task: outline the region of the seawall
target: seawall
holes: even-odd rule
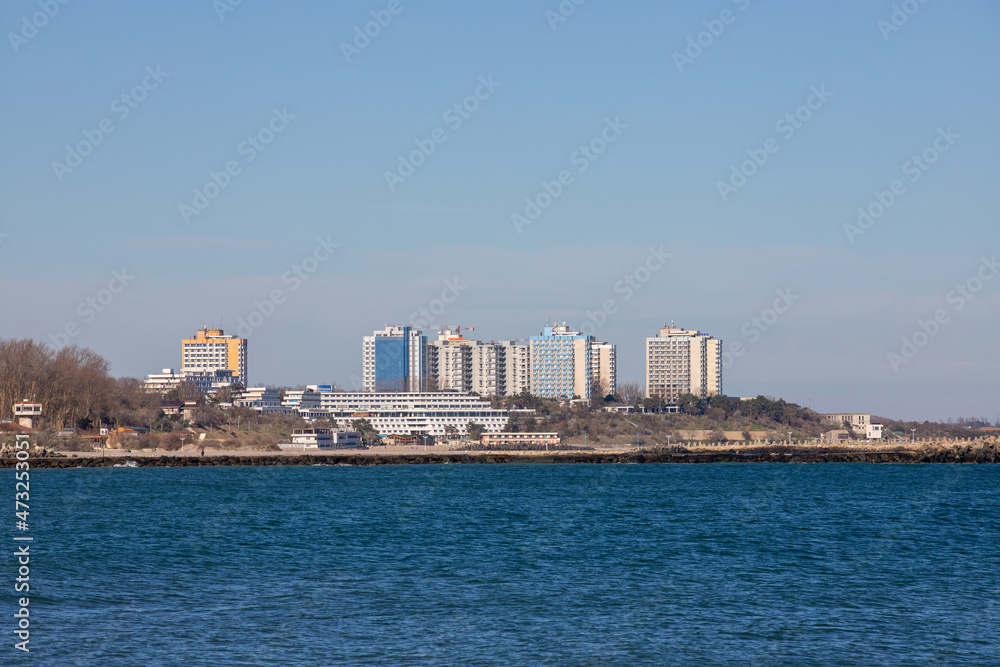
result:
[[[742,454],[719,452],[687,452],[677,453],[645,452],[625,454],[587,453],[531,453],[406,454],[382,455],[341,453],[331,454],[249,456],[142,456],[33,458],[29,460],[31,468],[88,468],[121,466],[140,467],[267,466],[446,464],[556,463],[579,464],[634,464],[761,463],[814,463],[837,462],[876,463],[1000,463],[1000,452],[995,445],[978,448],[942,450],[934,449],[869,452],[848,451],[836,452],[789,451]],[[16,459],[0,459],[0,467],[14,468]]]

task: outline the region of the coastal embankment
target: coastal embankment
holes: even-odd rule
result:
[[[648,463],[671,464],[724,463],[815,463],[838,462],[877,463],[1000,463],[1000,443],[996,439],[946,443],[928,443],[915,447],[876,451],[857,449],[810,448],[806,446],[775,446],[754,450],[726,451],[715,450],[604,452],[593,451],[533,452],[374,452],[370,450],[333,452],[273,453],[257,452],[196,455],[177,454],[127,453],[111,456],[90,455],[78,456],[71,454],[59,456],[30,457],[31,468],[154,467],[347,465],[456,464],[546,463],[587,464],[633,464]],[[3,457],[0,466],[10,468],[17,462],[15,458]]]

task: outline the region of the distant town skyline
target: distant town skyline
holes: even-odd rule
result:
[[[953,4],[847,1],[821,5],[751,0],[628,4],[535,2],[349,5],[306,1],[289,5],[193,1],[141,6],[113,0],[98,7],[69,2],[50,15],[35,1],[0,6],[5,45],[0,51],[8,97],[0,174],[0,336],[88,346],[112,361],[114,374],[138,377],[179,364],[177,341],[204,323],[235,333],[241,319],[249,327],[250,382],[283,385],[334,381],[346,388],[359,369],[360,338],[386,323],[475,326],[481,340],[536,336],[548,318],[617,345],[619,381],[644,381],[644,341],[670,320],[721,339],[727,395],[774,395],[823,412],[866,412],[909,420],[998,415],[1000,362],[996,176],[1000,5],[984,0]]]

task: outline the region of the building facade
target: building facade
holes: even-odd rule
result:
[[[503,395],[512,396],[527,392],[530,393],[531,362],[530,353],[530,345],[513,341],[498,341],[497,345],[503,350],[503,371],[502,375],[504,380]]]
[[[332,429],[314,428],[296,429],[292,431],[291,439],[289,448],[318,449],[357,448],[362,447],[361,433],[356,431],[339,431]]]
[[[601,386],[604,395],[595,398],[602,399],[608,394],[615,394],[617,390],[616,346],[610,343],[594,341],[591,345],[592,369],[592,382],[594,387]]]
[[[535,449],[552,446],[559,446],[561,442],[560,436],[554,432],[549,433],[506,433],[482,434],[480,443],[498,449],[509,448],[522,448]]]
[[[282,405],[296,411],[302,408],[310,409],[319,407],[320,403],[320,394],[333,392],[332,385],[307,385],[305,389],[291,390],[285,391],[282,400]]]
[[[182,339],[182,361],[181,372],[187,374],[209,374],[219,370],[231,370],[236,381],[243,386],[247,387],[247,340],[231,335],[225,335],[223,330],[202,328],[196,333],[194,339]]]
[[[174,369],[164,368],[161,373],[153,374],[149,374],[144,382],[144,390],[150,393],[158,393],[165,394],[174,389],[180,388],[184,381],[184,373],[175,371]]]
[[[149,374],[144,382],[144,388],[146,392],[165,394],[174,389],[179,389],[183,384],[191,385],[204,395],[214,396],[219,389],[232,386],[238,382],[235,371],[228,369],[217,369],[213,371],[177,371],[168,368],[157,374]]]
[[[489,342],[467,339],[456,333],[446,330],[439,333],[438,339],[427,346],[428,373],[434,387],[441,391],[473,392],[483,396],[509,396],[527,390],[530,366],[529,346],[509,341],[495,341]]]
[[[18,421],[18,425],[25,427],[30,429],[34,427],[34,419],[41,416],[43,407],[41,403],[33,401],[22,400],[13,404],[12,408],[14,416]]]
[[[234,407],[247,408],[262,413],[272,413],[287,414],[293,411],[289,408],[282,405],[282,397],[280,389],[263,387],[249,388],[233,398],[232,403]]]
[[[427,346],[427,359],[428,375],[431,380],[429,388],[444,391],[456,391],[466,393],[473,391],[473,350],[483,345],[478,341],[467,339],[459,334],[446,330],[439,333],[438,338]]]
[[[547,398],[576,398],[587,400],[591,398],[593,375],[592,347],[593,337],[569,329],[563,322],[561,325],[546,326],[539,336],[530,337],[530,394]]]
[[[866,429],[871,423],[870,419],[871,415],[868,413],[838,413],[834,414],[826,414],[822,415],[824,423],[835,426],[846,425],[862,430]]]
[[[469,423],[481,424],[484,432],[501,432],[510,418],[508,411],[492,409],[488,400],[473,396],[451,392],[336,392],[319,394],[321,402],[319,409],[300,409],[299,413],[308,420],[328,419],[338,424],[339,428],[350,428],[354,420],[367,419],[380,435],[418,435],[444,436],[453,433],[464,434]]]
[[[655,337],[646,338],[645,360],[646,364],[646,397],[659,397],[668,402],[675,402],[680,394],[689,393],[703,398],[723,393],[722,372],[722,341],[699,331],[683,329],[665,325]]]
[[[419,392],[423,390],[428,377],[427,362],[426,337],[419,330],[406,326],[390,326],[363,338],[362,363],[362,390],[369,392]]]

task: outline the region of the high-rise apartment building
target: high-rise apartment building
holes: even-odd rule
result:
[[[476,391],[473,387],[473,352],[482,343],[465,338],[459,334],[448,331],[441,331],[437,339],[427,345],[427,359],[428,375],[434,388],[441,391],[449,390],[467,393]]]
[[[471,391],[483,396],[501,396],[505,395],[506,378],[504,372],[504,349],[494,343],[476,341],[475,345],[469,347],[470,355],[470,365]]]
[[[427,346],[428,375],[438,390],[450,390],[464,392],[474,392],[484,396],[502,396],[513,395],[528,389],[529,346],[508,341],[485,342],[463,338],[460,334],[447,330],[439,333],[438,339]]]
[[[530,337],[530,391],[533,395],[549,398],[578,398],[587,400],[591,398],[593,374],[592,355],[593,337],[569,330],[565,323],[553,326],[546,326],[540,335]]]
[[[210,374],[220,370],[231,370],[236,381],[246,388],[247,382],[247,340],[231,335],[225,335],[223,330],[202,328],[196,334],[193,339],[182,339],[182,374]]]
[[[508,340],[494,342],[496,346],[502,353],[502,360],[503,368],[501,375],[503,382],[503,395],[512,396],[527,392],[530,393],[531,364],[530,359],[530,345]]]
[[[703,397],[722,393],[722,341],[700,332],[677,328],[672,325],[660,329],[658,336],[646,338],[646,397],[658,397],[674,403],[680,394],[688,393]]]
[[[596,398],[602,399],[608,394],[615,394],[617,389],[616,356],[616,345],[605,342],[593,341],[591,345],[592,367],[592,382],[594,387],[600,386],[604,394]]]
[[[406,326],[387,326],[386,328],[363,338],[362,365],[362,389],[368,392],[418,392],[423,390],[428,377],[427,368],[427,352],[426,337],[419,330]]]

